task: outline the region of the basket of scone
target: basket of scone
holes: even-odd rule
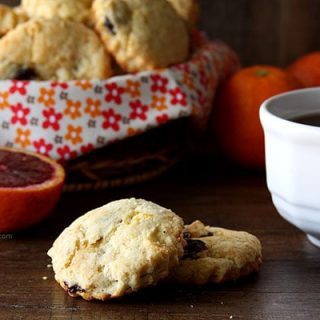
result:
[[[58,160],[68,162],[103,148],[112,143],[161,127],[174,120],[188,118],[199,127],[203,127],[207,120],[218,83],[238,67],[238,59],[234,52],[222,42],[208,40],[205,35],[195,30],[199,9],[197,0],[70,0],[66,1],[22,0],[19,8],[0,6],[0,77],[0,146],[22,148],[37,152]]]

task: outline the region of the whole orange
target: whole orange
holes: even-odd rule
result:
[[[313,87],[320,86],[320,51],[316,51],[318,52],[313,52],[303,56],[299,58],[295,61],[288,67],[288,71],[293,75],[306,87]]]
[[[230,159],[239,164],[253,168],[264,168],[265,164],[264,143],[264,139],[263,130],[259,118],[259,110],[263,101],[272,96],[291,90],[301,88],[301,84],[291,75],[283,69],[265,65],[258,65],[242,69],[225,81],[222,85],[218,93],[215,109],[213,113],[213,128],[219,144],[222,150]]]

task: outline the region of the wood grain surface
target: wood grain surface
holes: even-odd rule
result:
[[[284,67],[301,55],[311,51],[320,49],[320,39],[319,35],[320,23],[319,19],[320,13],[320,9],[319,0],[200,0],[202,11],[201,28],[207,32],[212,38],[219,38],[230,44],[239,54],[243,65],[260,64],[271,64]],[[21,1],[14,0],[2,0],[0,3],[15,5]]]
[[[0,246],[0,319],[83,319],[134,320],[231,319],[319,319],[320,309],[319,297],[320,291],[319,265],[320,261],[320,250],[309,243],[303,233],[288,224],[276,213],[265,185],[264,173],[252,173],[219,164],[209,157],[201,159],[192,158],[179,165],[161,178],[142,185],[122,189],[78,194],[65,194],[55,211],[45,222],[29,231],[17,234],[1,235]],[[69,297],[54,280],[52,270],[46,266],[51,262],[46,253],[53,241],[63,229],[78,216],[93,208],[112,200],[130,196],[142,197],[171,208],[183,217],[187,223],[199,218],[212,225],[252,232],[262,240],[263,248],[264,262],[260,273],[238,282],[234,282],[219,286],[191,287],[167,286],[150,288],[119,300],[108,302],[89,302]]]

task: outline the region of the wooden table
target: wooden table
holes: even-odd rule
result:
[[[302,233],[280,218],[272,204],[266,187],[264,174],[246,172],[216,163],[213,159],[207,157],[199,160],[191,159],[182,163],[162,177],[142,185],[113,190],[87,193],[64,194],[60,203],[51,217],[34,229],[20,234],[2,235],[0,242],[0,319],[134,319],[138,320],[195,319],[320,319],[320,278],[319,274],[320,250],[310,244]],[[249,231],[257,235],[263,243],[264,263],[260,273],[238,282],[217,286],[212,285],[198,288],[166,287],[159,287],[148,289],[116,301],[106,302],[89,302],[69,297],[54,280],[52,270],[46,266],[51,262],[45,253],[52,242],[65,227],[78,216],[93,208],[115,199],[132,196],[146,198],[173,209],[188,222],[199,219],[213,225]]]

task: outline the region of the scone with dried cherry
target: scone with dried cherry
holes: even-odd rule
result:
[[[226,281],[235,280],[254,272],[258,271],[262,261],[261,246],[260,241],[254,236],[246,232],[229,230],[221,228],[206,226],[201,221],[196,221],[185,228],[184,235],[187,242],[185,249],[185,253],[178,266],[170,274],[170,280],[185,285],[202,285],[210,283],[221,283]]]
[[[136,72],[153,69],[164,68],[174,64],[182,63],[188,58],[189,46],[189,38],[187,28],[183,20],[176,12],[167,0],[95,0],[93,3],[92,12],[94,24],[108,50],[113,56],[122,69],[131,72]]]
[[[104,300],[119,297],[148,286],[156,284],[160,280],[167,277],[171,269],[177,265],[183,253],[183,247],[185,243],[182,237],[183,225],[183,220],[171,211],[153,203],[140,199],[131,198],[112,202],[100,208],[94,210],[79,218],[63,231],[47,254],[51,257],[56,281],[72,296],[80,296],[87,300],[95,299]]]
[[[81,23],[64,20],[56,17],[51,19],[32,19],[27,22],[20,25],[0,39],[0,79],[17,79],[26,80],[30,79],[43,80],[58,80],[62,81],[73,80],[79,80],[104,79],[110,76],[112,73],[110,61],[110,57],[95,32],[85,26]]]

